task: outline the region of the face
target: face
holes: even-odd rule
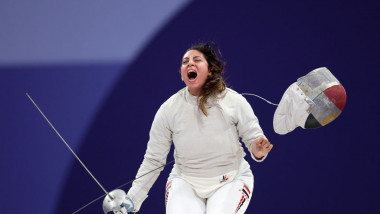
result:
[[[199,96],[206,81],[208,76],[211,76],[211,73],[208,68],[208,64],[207,61],[204,56],[200,51],[195,50],[191,50],[187,52],[186,52],[182,60],[181,73],[182,80],[184,81],[188,88],[190,93],[194,96]]]

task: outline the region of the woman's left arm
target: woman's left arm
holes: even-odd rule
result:
[[[236,107],[237,130],[240,137],[248,149],[251,154],[251,156],[254,160],[259,162],[263,161],[269,152],[274,146],[268,141],[263,132],[259,124],[259,122],[251,106],[243,96],[241,96]]]

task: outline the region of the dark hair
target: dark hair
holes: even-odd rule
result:
[[[222,56],[220,51],[214,42],[204,42],[193,45],[186,51],[195,50],[200,51],[204,55],[206,60],[208,64],[208,68],[212,75],[208,77],[202,89],[201,94],[198,98],[198,106],[207,117],[206,101],[207,103],[208,98],[213,97],[217,97],[221,92],[225,90],[226,84],[222,76],[224,72],[224,70],[226,63],[221,61],[211,46],[210,43],[216,47],[220,56]]]

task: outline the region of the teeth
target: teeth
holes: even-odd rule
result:
[[[197,73],[193,70],[189,70],[188,73],[188,74],[193,73]]]

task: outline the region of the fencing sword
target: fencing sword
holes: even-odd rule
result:
[[[94,180],[100,187],[105,193],[107,195],[112,199],[114,198],[107,192],[107,191],[94,176],[85,165],[81,160],[71,148],[60,134],[48,119],[42,111],[34,101],[28,93],[26,93],[27,96],[34,105],[38,110],[51,127],[65,144],[80,163],[90,175]]]
[[[85,169],[88,173],[99,186],[105,193],[105,194],[92,201],[79,209],[72,214],[74,214],[80,211],[101,198],[105,197],[103,196],[108,196],[111,200],[115,200],[119,198],[112,196],[112,192],[109,193],[100,183],[95,177],[89,170],[81,160],[71,148],[61,135],[49,120],[38,106],[36,103],[28,93],[25,94],[41,114],[51,127],[64,143],[76,158]],[[156,170],[166,166],[174,162],[174,160],[164,165],[150,171],[116,188],[117,189],[119,189],[132,182],[135,180],[140,178]],[[104,203],[103,205],[103,210],[104,208]]]

